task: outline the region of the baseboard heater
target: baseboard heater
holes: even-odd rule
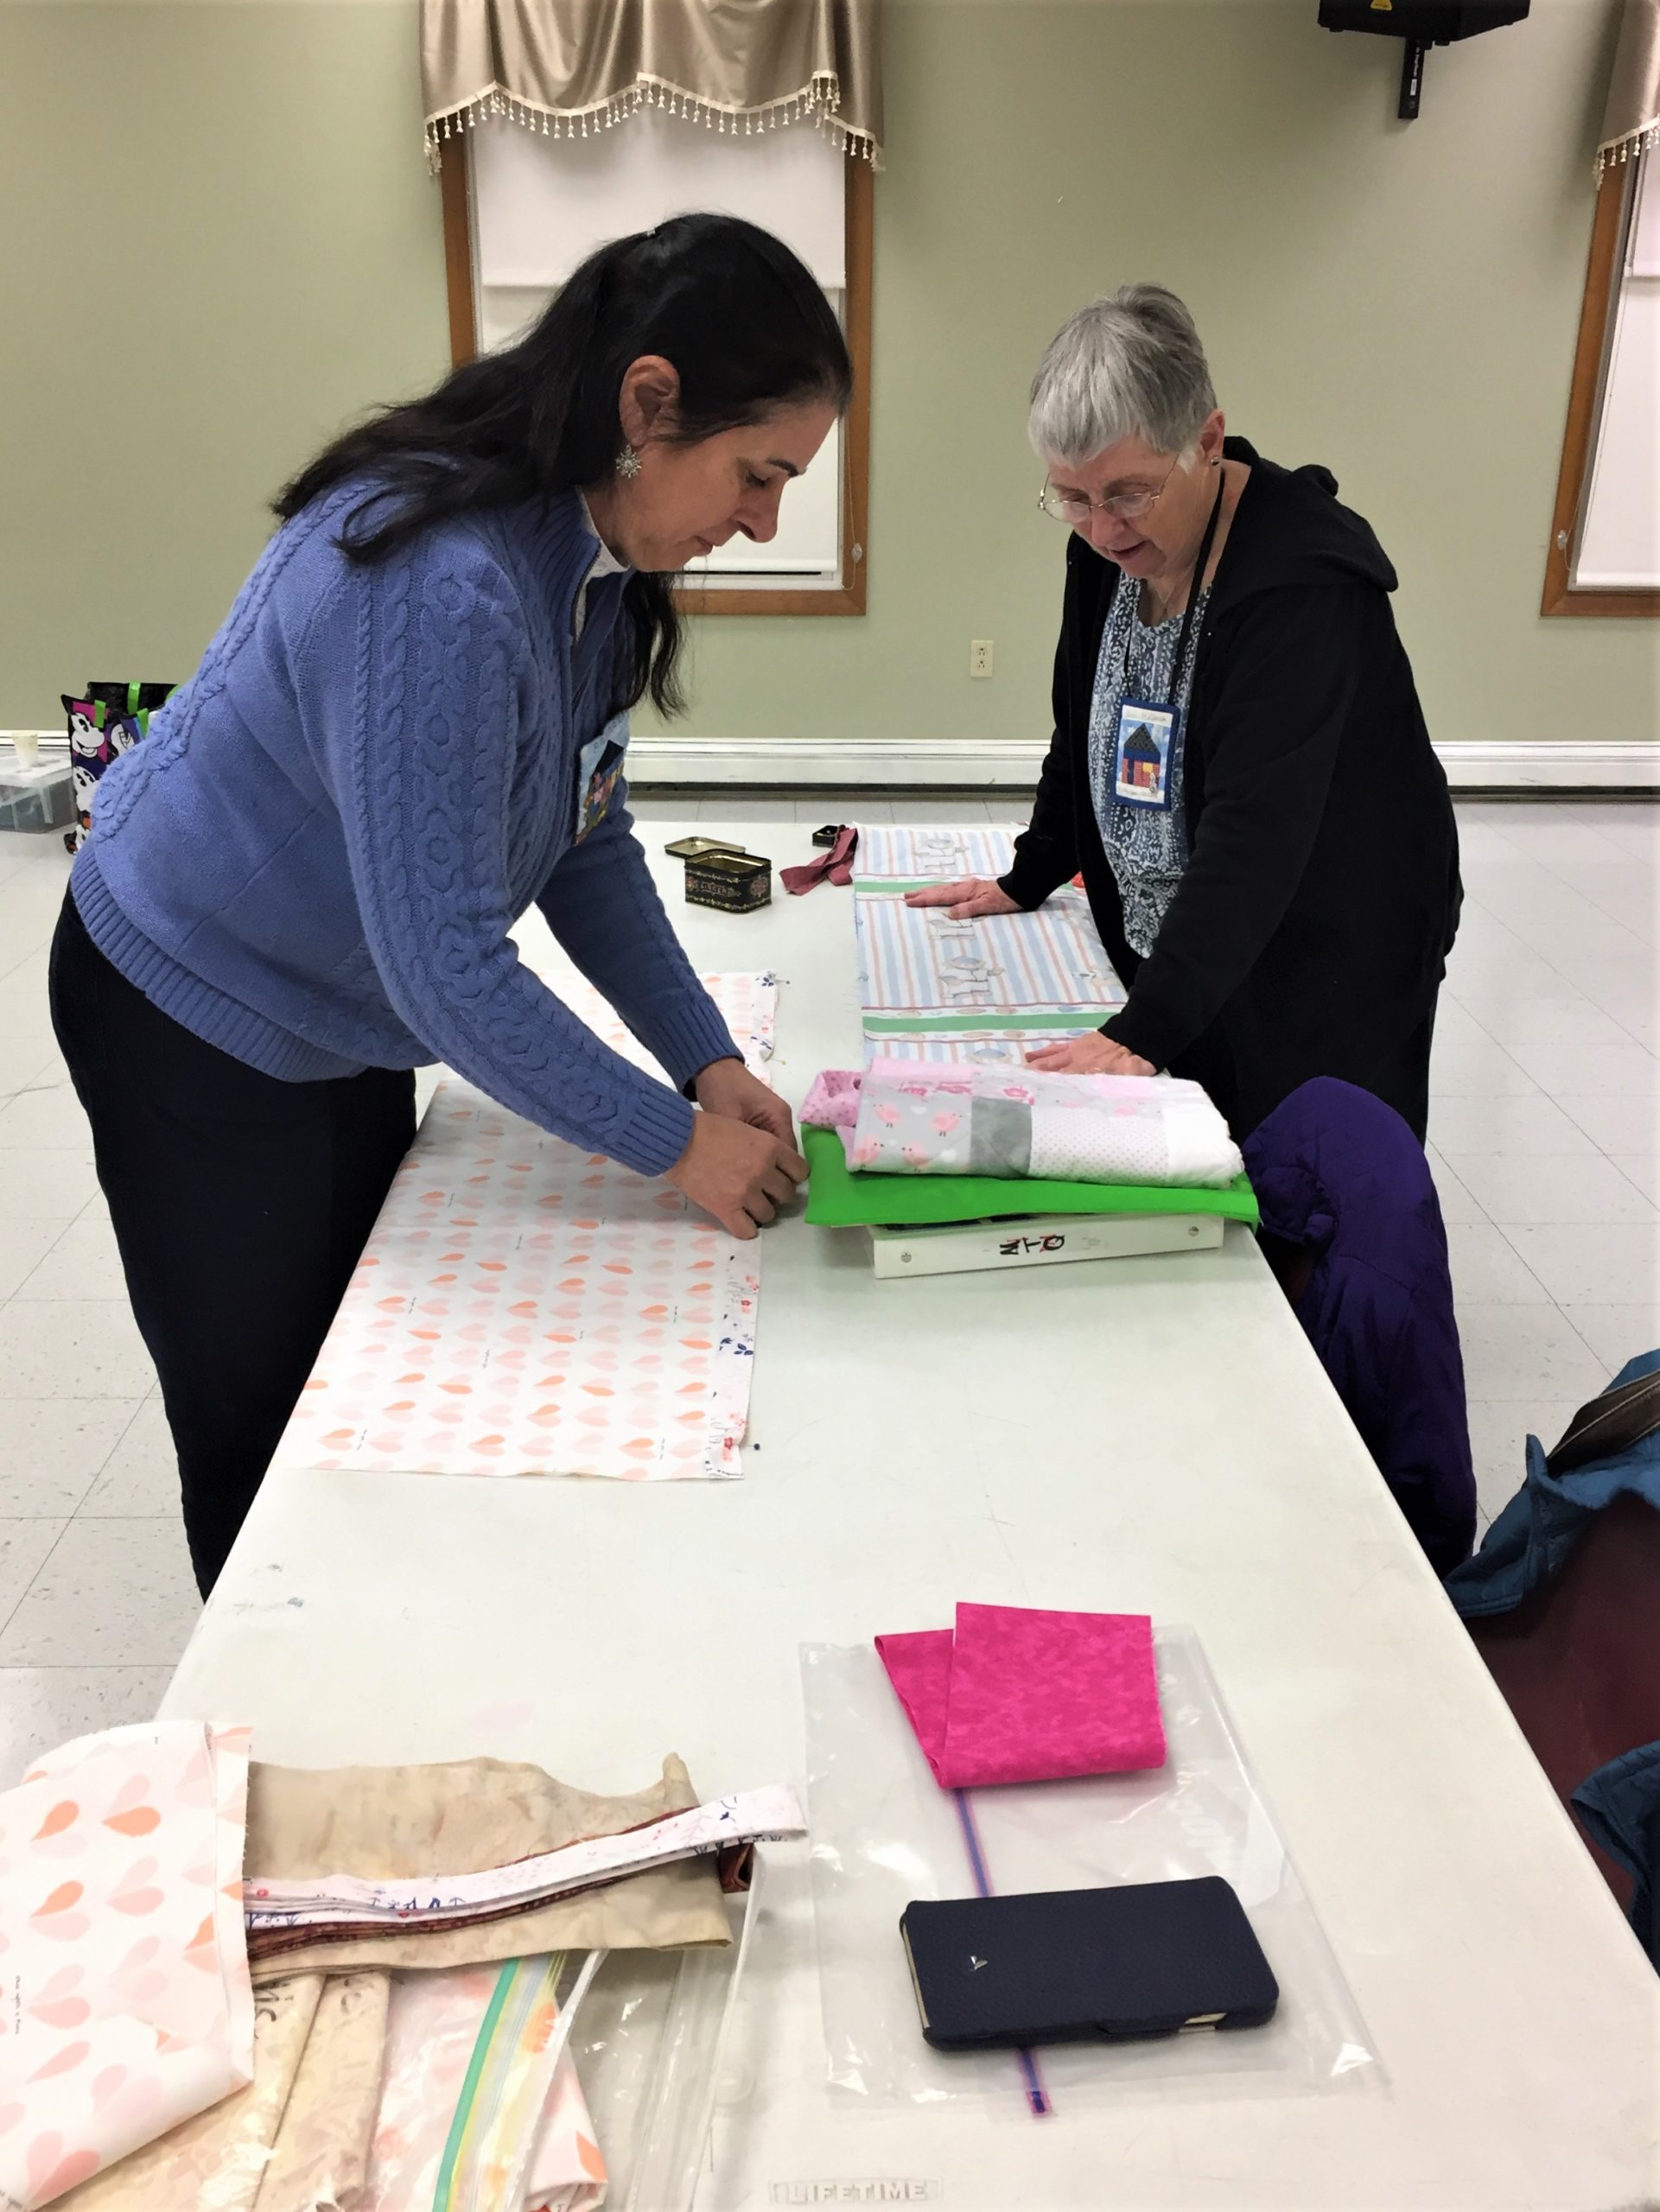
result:
[[[723,739],[665,736],[642,732],[630,744],[630,781],[644,793],[658,786],[760,791],[958,791],[1029,792],[1036,785],[1046,747],[1038,740],[925,741]],[[1635,793],[1660,790],[1660,741],[1567,741],[1535,742],[1448,741],[1434,747],[1453,789],[1509,794],[1556,791]],[[67,752],[67,736],[60,730],[34,733],[45,753]],[[17,733],[0,729],[0,745],[10,744]]]
[[[919,741],[678,738],[641,733],[630,744],[630,780],[642,791],[657,785],[720,788],[927,791],[932,788],[1029,792],[1036,784],[1046,747],[1042,741],[1004,740]],[[1563,791],[1634,792],[1660,789],[1660,742],[1584,741],[1523,742],[1449,741],[1435,747],[1452,785],[1460,791],[1504,792]]]

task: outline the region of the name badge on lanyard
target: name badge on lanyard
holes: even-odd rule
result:
[[[577,775],[578,801],[573,842],[580,842],[605,818],[623,772],[629,733],[628,717],[624,713],[616,716],[580,752]]]
[[[1165,704],[1126,697],[1120,703],[1114,748],[1111,791],[1117,804],[1167,811],[1172,804],[1174,764],[1180,757],[1184,713],[1176,698],[1186,664],[1189,639],[1224,496],[1224,484],[1219,483],[1192,574],[1170,679],[1171,697]],[[1125,669],[1128,672],[1129,643],[1125,646]]]
[[[1156,810],[1169,810],[1172,795],[1172,765],[1180,737],[1181,709],[1173,704],[1163,706],[1127,698],[1120,704],[1113,761],[1112,793],[1118,803]]]

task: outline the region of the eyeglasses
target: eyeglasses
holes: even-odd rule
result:
[[[1179,462],[1179,456],[1155,491],[1135,492],[1111,495],[1097,500],[1081,492],[1064,492],[1046,482],[1040,493],[1039,504],[1046,513],[1074,527],[1084,527],[1092,509],[1119,520],[1132,520],[1146,514],[1160,499]]]

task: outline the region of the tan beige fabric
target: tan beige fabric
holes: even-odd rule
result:
[[[332,1873],[391,1877],[473,1872],[559,1848],[584,1836],[618,1834],[690,1808],[699,1802],[682,1761],[670,1756],[659,1783],[630,1796],[604,1797],[574,1789],[532,1766],[483,1759],[422,1767],[301,1770],[253,1764],[250,1776],[246,1878],[311,1879]],[[251,1932],[249,1955],[256,1984],[299,1971],[477,1964],[557,1949],[665,1948],[723,1943],[729,1938],[715,1859],[700,1859],[646,1872],[581,1895],[468,1926],[373,1933],[301,1929]]]
[[[367,1971],[327,1977],[255,2205],[255,2212],[314,2212],[324,2206],[348,2212],[363,2190],[379,2098],[390,1993],[390,1975]]]
[[[851,151],[880,162],[881,115],[876,37],[876,0],[422,0],[422,63],[428,149],[470,124],[501,115],[550,136],[576,136],[616,124],[650,104],[689,115],[719,129],[751,131],[805,118],[820,121]]]
[[[1660,0],[1625,0],[1598,155],[1599,169],[1626,162],[1660,141]]]
[[[323,1987],[321,1975],[299,1974],[255,1991],[254,2077],[250,2083],[56,2201],[67,2212],[253,2212],[273,2143],[277,2138]]]

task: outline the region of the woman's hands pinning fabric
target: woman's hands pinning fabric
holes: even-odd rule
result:
[[[697,1103],[707,1112],[744,1122],[769,1133],[793,1150],[797,1144],[794,1123],[787,1103],[736,1058],[728,1058],[708,1065],[694,1079],[693,1090]]]
[[[807,1163],[798,1153],[766,1132],[718,1115],[701,1111],[696,1117],[691,1140],[679,1160],[668,1172],[668,1179],[737,1238],[749,1240],[791,1200],[807,1173]]]
[[[668,1173],[668,1179],[736,1237],[751,1240],[794,1196],[809,1169],[797,1148],[793,1122],[787,1104],[736,1060],[725,1059],[701,1071],[693,1085],[700,1109],[687,1149]]]

